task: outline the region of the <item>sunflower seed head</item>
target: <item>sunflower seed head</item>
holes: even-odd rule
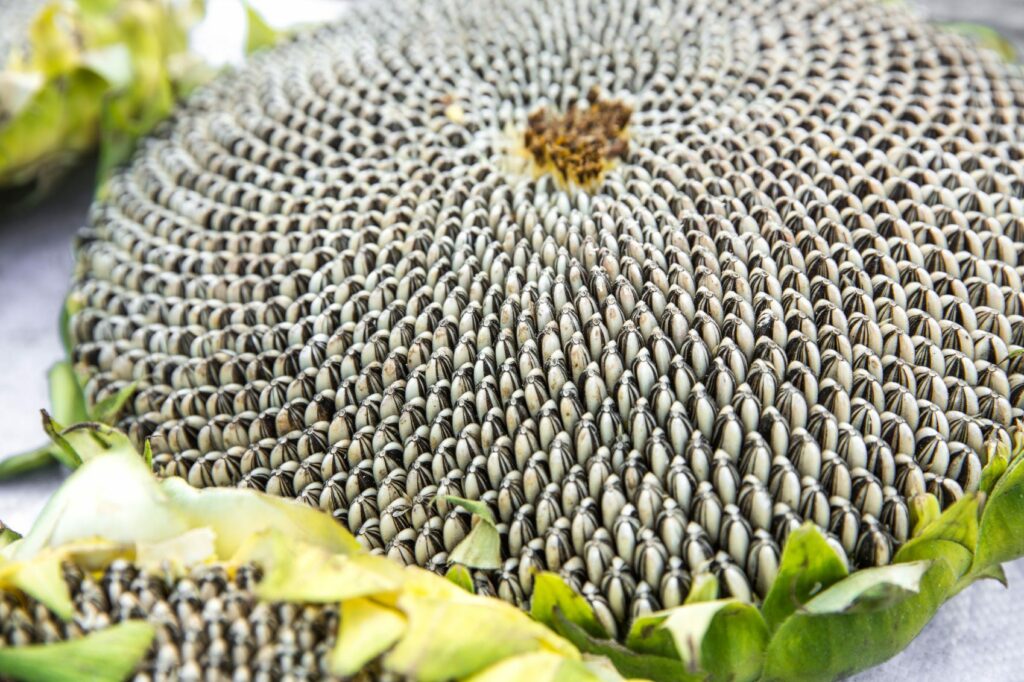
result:
[[[711,571],[726,594],[753,600],[766,594],[790,531],[809,519],[857,566],[886,564],[908,534],[907,498],[926,490],[947,506],[978,486],[987,443],[1010,441],[1009,428],[1024,410],[1024,335],[1022,186],[1024,152],[1008,131],[1023,121],[1019,77],[960,39],[928,29],[905,10],[863,0],[787,4],[657,2],[639,12],[626,0],[580,6],[559,0],[443,6],[406,0],[385,8],[354,8],[344,23],[304,36],[200,91],[114,178],[79,239],[75,290],[86,304],[71,320],[75,362],[89,371],[85,393],[93,403],[135,380],[139,387],[121,423],[138,445],[148,438],[159,475],[183,477],[194,486],[239,486],[299,499],[331,513],[373,551],[439,571],[472,525],[443,495],[486,500],[502,529],[504,568],[473,576],[483,588],[519,605],[528,605],[535,570],[560,570],[612,633],[624,633],[635,616],[684,601],[694,574]],[[577,134],[591,135],[568,157],[551,147],[553,130]],[[174,647],[157,649],[156,658],[191,665]],[[805,62],[802,79],[783,65]],[[726,121],[731,135],[709,135]]]

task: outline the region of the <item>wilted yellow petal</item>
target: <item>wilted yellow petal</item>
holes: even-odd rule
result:
[[[176,510],[150,471],[136,453],[117,450],[86,462],[70,476],[48,502],[32,528],[15,547],[10,557],[21,560],[29,559],[48,547],[56,547],[76,541],[100,537],[116,543],[157,542],[180,535],[191,528],[186,518]]]
[[[382,557],[376,557],[366,553],[347,555],[333,553],[318,547],[300,542],[277,531],[269,531],[256,535],[232,560],[236,563],[254,561],[263,567],[265,574],[255,590],[262,599],[270,601],[291,601],[325,603],[339,602],[349,599],[396,591],[401,587],[404,573],[400,566]]]
[[[568,658],[579,659],[579,653],[571,644],[515,607],[496,599],[471,595],[440,577],[440,584],[447,584],[450,590],[461,596],[452,601],[446,594],[427,596],[406,590],[399,596],[398,605],[408,618],[408,629],[405,635],[385,657],[383,663],[386,670],[418,678],[422,682],[464,677],[477,673],[508,657],[535,651],[551,651]]]
[[[449,558],[451,562],[472,568],[487,569],[497,569],[501,567],[500,535],[494,523],[482,517],[474,517],[471,531],[453,550]]]
[[[215,544],[216,536],[213,530],[207,527],[193,529],[173,538],[153,543],[137,543],[135,563],[144,567],[155,567],[163,565],[169,565],[175,568],[185,568],[198,564],[215,557]]]
[[[596,674],[583,661],[570,659],[550,652],[534,652],[505,659],[468,678],[467,682],[520,682],[526,680],[533,682],[602,682],[602,678]]]
[[[336,646],[331,655],[331,671],[335,674],[343,676],[353,675],[361,670],[365,665],[388,649],[404,634],[406,627],[406,618],[399,612],[366,598],[357,598],[345,601],[341,604],[340,625]]]
[[[328,515],[297,502],[239,489],[219,488],[195,489],[179,478],[170,478],[161,483],[161,491],[171,499],[174,509],[184,515],[190,527],[209,526],[216,535],[216,549],[218,558],[231,558],[254,536],[264,531],[275,530],[290,538],[334,552],[344,553],[361,552],[362,548],[352,535]]]
[[[55,552],[47,552],[27,561],[14,561],[0,562],[0,589],[13,588],[28,594],[47,606],[59,617],[67,621],[73,616],[73,605],[68,587],[63,576],[61,555]]]

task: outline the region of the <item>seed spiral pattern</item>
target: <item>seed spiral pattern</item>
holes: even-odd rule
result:
[[[171,578],[166,573],[143,570],[121,559],[96,576],[68,564],[64,576],[75,605],[72,619],[64,622],[37,601],[16,597],[10,592],[0,593],[0,647],[45,644],[73,640],[126,621],[144,620],[155,626],[156,635],[149,651],[140,663],[133,678],[134,682],[157,680],[306,680],[337,679],[330,674],[328,663],[338,627],[338,608],[334,606],[260,602],[251,590],[261,575],[256,567],[244,566],[230,574],[221,566],[201,566],[182,578]]]
[[[905,10],[870,0],[606,0],[395,4],[357,8],[340,23],[294,40],[195,94],[114,179],[80,235],[75,293],[84,307],[72,318],[73,359],[88,371],[87,398],[94,403],[138,381],[122,425],[138,444],[149,438],[155,471],[200,486],[242,486],[297,499],[330,512],[374,552],[441,571],[470,527],[470,515],[436,496],[452,495],[487,501],[500,525],[504,567],[475,575],[481,590],[525,605],[536,568],[558,571],[588,599],[609,631],[620,634],[635,615],[682,603],[697,572],[713,571],[726,594],[757,601],[772,582],[787,534],[805,519],[823,527],[854,568],[887,563],[909,532],[908,497],[929,490],[946,506],[978,485],[988,441],[1004,442],[1024,402],[1024,294],[1024,82],[1018,69],[924,24]],[[505,161],[531,111],[575,107],[593,87],[631,107],[629,151],[592,192],[559,189],[552,177],[519,177]]]

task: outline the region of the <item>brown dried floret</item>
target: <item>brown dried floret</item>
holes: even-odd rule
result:
[[[599,91],[596,86],[587,91],[587,107],[571,107],[562,115],[543,107],[530,114],[524,136],[524,145],[540,172],[552,172],[563,185],[588,187],[598,183],[613,161],[624,158],[630,148],[626,129],[632,114],[632,107],[618,100],[601,100]]]

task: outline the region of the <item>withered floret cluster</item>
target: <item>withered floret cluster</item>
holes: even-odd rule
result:
[[[629,146],[626,128],[632,112],[630,107],[622,102],[601,100],[596,85],[587,93],[586,108],[572,107],[562,114],[553,113],[544,107],[529,114],[524,135],[524,145],[538,173],[551,172],[566,187],[588,188],[596,184],[613,162],[624,157],[628,151]]]

